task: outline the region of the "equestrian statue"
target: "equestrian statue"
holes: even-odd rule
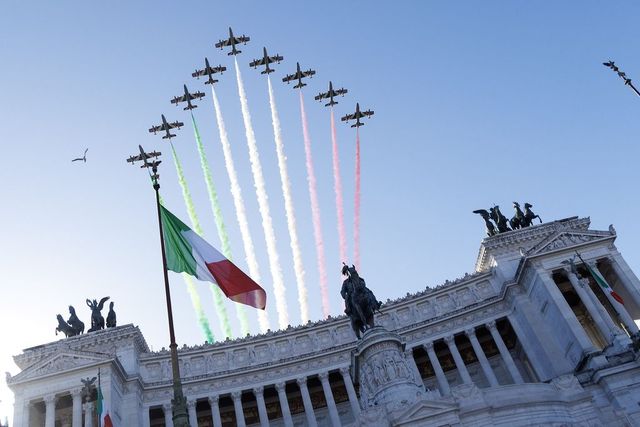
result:
[[[345,312],[350,319],[353,330],[357,338],[361,338],[360,334],[365,332],[368,329],[374,327],[374,313],[380,309],[382,302],[378,301],[372,291],[366,287],[365,280],[359,276],[354,265],[350,267],[343,263],[342,274],[347,277],[343,282],[341,290],[341,295],[345,301]]]

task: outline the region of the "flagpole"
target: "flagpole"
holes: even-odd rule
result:
[[[157,160],[151,162],[147,161],[152,157],[159,157],[160,153],[145,153],[140,145],[140,155],[130,157],[127,161],[133,163],[140,160],[144,162],[143,167],[150,168],[153,173],[151,177],[155,194],[160,240],[163,268],[164,283],[169,327],[170,343],[170,352],[172,368],[174,398],[172,400],[172,419],[175,427],[190,427],[189,421],[186,400],[184,396],[181,383],[178,359],[177,345],[175,337],[171,298],[165,249],[159,190],[160,186],[158,180],[157,167],[161,161]]]

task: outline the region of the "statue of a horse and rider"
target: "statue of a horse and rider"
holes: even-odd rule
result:
[[[361,338],[361,333],[374,326],[374,313],[380,309],[382,302],[378,301],[371,290],[367,288],[364,279],[360,277],[353,265],[349,267],[344,263],[342,270],[342,274],[348,277],[343,282],[341,290],[341,295],[345,301],[345,312],[351,321],[351,325],[357,338]]]

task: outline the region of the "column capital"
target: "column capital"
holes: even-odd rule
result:
[[[213,405],[218,406],[219,402],[219,395],[216,394],[208,397],[209,404],[213,406]]]
[[[496,322],[495,320],[492,320],[488,322],[484,325],[491,331],[497,331]]]
[[[475,327],[470,327],[472,328],[468,328],[464,331],[467,337],[471,338],[472,337],[476,337],[475,331]]]
[[[195,408],[197,403],[197,399],[193,398],[187,400],[187,408],[190,409]]]
[[[252,389],[252,390],[255,396],[262,395],[263,395],[264,389],[264,387],[262,386],[257,386]]]
[[[428,343],[423,344],[423,346],[425,349],[425,350],[429,352],[434,350],[434,342],[432,341],[426,342]]]
[[[44,395],[43,399],[46,405],[55,404],[57,400],[57,398],[55,394]]]
[[[283,392],[285,391],[286,383],[284,382],[279,382],[275,384],[275,387],[278,392],[278,393]]]
[[[340,372],[343,377],[348,376],[350,377],[350,368],[345,366],[339,369]]]
[[[94,406],[94,402],[92,401],[85,403],[86,407],[88,410],[92,410]]]
[[[166,411],[172,411],[172,403],[166,403],[166,402],[162,404],[163,409]]]
[[[73,398],[81,397],[82,391],[82,387],[75,387],[70,390],[70,392]]]
[[[307,388],[307,377],[301,377],[296,379],[296,382],[300,388]]]
[[[328,381],[329,373],[325,371],[326,372],[322,372],[318,373],[318,376],[321,381],[322,382],[326,382]]]
[[[454,335],[449,335],[444,337],[445,342],[449,345],[455,344],[455,339]]]
[[[233,400],[237,400],[241,398],[242,394],[242,391],[240,390],[235,390],[237,391],[233,391],[231,394]]]

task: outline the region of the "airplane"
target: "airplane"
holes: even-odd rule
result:
[[[84,152],[83,157],[73,159],[72,162],[78,161],[82,161],[86,163],[86,154],[88,150],[88,147]]]
[[[334,96],[342,95],[343,96],[349,91],[343,88],[336,90],[333,89],[332,83],[330,80],[329,85],[329,89],[327,92],[319,93],[314,99],[319,101],[326,98],[330,99],[329,103],[325,104],[325,106],[332,106],[338,103],[337,101],[334,101]]]
[[[356,120],[355,124],[351,125],[351,127],[356,127],[363,126],[365,123],[360,122],[360,118],[364,117],[368,117],[374,114],[374,111],[369,110],[361,112],[360,110],[359,103],[356,104],[356,109],[355,113],[351,114],[348,114],[341,118],[341,120],[347,122],[350,120]]]
[[[269,63],[280,63],[283,59],[283,57],[277,54],[270,57],[267,52],[266,47],[263,47],[263,58],[252,61],[249,65],[255,68],[258,66],[265,65],[266,67],[264,71],[261,71],[261,74],[268,74],[275,71],[269,67]]]
[[[315,71],[310,69],[306,71],[302,71],[298,62],[297,64],[297,70],[295,74],[291,74],[286,76],[281,80],[284,82],[290,83],[291,80],[298,80],[298,84],[295,85],[294,88],[301,88],[307,85],[302,82],[302,78],[311,77],[315,74]]]
[[[167,121],[164,115],[161,115],[162,119],[162,123],[163,124],[151,127],[148,132],[156,134],[159,131],[164,131],[167,133],[161,138],[165,139],[169,139],[177,135],[169,133],[170,130],[175,128],[180,129],[184,124],[184,123],[177,121],[171,123],[167,122]]]
[[[208,76],[208,80],[204,84],[213,84],[219,81],[217,79],[213,79],[212,75],[219,72],[221,74],[228,69],[221,65],[215,67],[211,67],[209,63],[208,58],[205,57],[205,68],[201,70],[196,69],[194,73],[192,73],[192,77],[200,78],[202,76]]]
[[[172,104],[176,104],[176,107],[180,103],[187,102],[187,106],[182,110],[191,110],[198,107],[197,105],[193,105],[190,100],[200,99],[206,95],[202,92],[189,93],[188,89],[187,89],[186,85],[183,85],[184,89],[184,95],[175,97],[171,101]]]
[[[140,144],[139,146],[140,154],[135,156],[130,156],[126,161],[133,164],[138,161],[143,161],[145,164],[141,167],[144,167],[151,164],[147,162],[148,159],[156,157],[159,157],[162,153],[154,151],[149,153],[144,152],[144,150]],[[151,163],[157,163],[156,166],[162,161],[156,160]]]
[[[232,48],[231,52],[228,53],[228,55],[236,55],[242,52],[236,48],[236,44],[242,43],[246,44],[250,39],[250,38],[244,35],[238,37],[234,37],[231,27],[229,27],[229,38],[225,40],[220,40],[214,47],[222,49],[227,46],[231,46]]]

